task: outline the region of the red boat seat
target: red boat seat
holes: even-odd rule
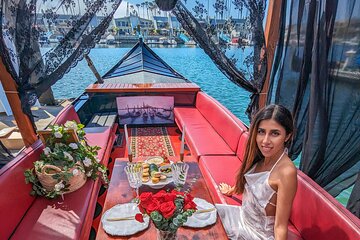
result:
[[[70,105],[67,106],[63,108],[60,112],[55,118],[52,122],[52,124],[57,124],[59,125],[64,124],[67,122],[65,121],[70,121],[74,120],[78,123],[80,123],[80,120],[78,115],[74,108],[74,106],[70,104]]]
[[[236,177],[238,171],[241,165],[240,159],[235,156],[201,156],[199,160],[199,167],[210,192],[213,200],[216,203],[236,205],[241,205],[242,198],[241,195],[235,195],[231,197],[228,197],[221,194],[218,189],[218,185],[221,183],[226,183],[232,186],[235,185]]]
[[[199,111],[206,119],[216,131],[224,140],[229,146],[234,153],[237,148],[240,136],[243,132],[247,130],[247,129],[240,121],[236,121],[237,118],[228,110],[216,100],[203,92],[198,92],[196,98],[196,107]]]
[[[192,153],[196,158],[203,155],[235,155],[234,151],[230,148],[222,138],[207,121],[196,108],[183,108],[179,107],[174,109],[175,116],[177,117],[178,126],[186,125],[186,142]]]
[[[225,203],[233,205],[241,205],[241,195],[235,195],[231,197],[223,196],[218,190],[218,185],[223,182],[228,184],[232,186],[235,185],[236,180],[235,179],[243,161],[244,156],[247,143],[249,136],[249,132],[244,132],[240,137],[237,149],[236,156],[201,156],[199,160],[199,166],[202,173],[209,189],[213,196],[214,202],[219,203]]]
[[[320,239],[333,240],[346,239],[350,240],[360,239],[360,219],[356,217],[350,212],[334,198],[310,178],[298,169],[298,187],[294,202],[290,220],[295,227],[300,233],[303,239]]]
[[[241,160],[239,161],[243,162],[246,149],[248,140],[249,138],[249,133],[250,132],[246,131],[240,137],[236,153],[236,156]]]
[[[302,240],[304,239],[301,235],[300,233],[293,224],[289,221],[288,226],[288,235],[287,240]]]
[[[24,170],[33,167],[33,162],[39,159],[41,153],[44,146],[39,139],[38,141],[18,155],[15,159],[5,166],[0,171],[0,185],[1,189],[0,206],[0,222],[1,224],[0,239],[40,239],[88,239],[95,209],[97,196],[100,186],[100,180],[93,181],[89,179],[83,187],[72,193],[64,195],[65,200],[62,203],[62,199],[50,200],[40,197],[35,198],[30,195],[31,185],[25,183]],[[98,157],[102,163],[106,165],[115,139],[115,132],[117,128],[117,123],[110,127],[103,127],[85,128],[86,136],[89,145],[99,145],[101,149],[98,153]],[[63,124],[69,120],[79,121],[77,114],[72,106],[67,106],[55,120],[54,123]]]
[[[37,199],[29,194],[32,188],[30,184],[25,184],[24,170],[34,167],[33,166],[33,162],[37,160],[44,147],[40,140],[39,140],[30,147],[21,152],[20,154],[0,170],[0,187],[1,191],[0,204],[0,222],[1,228],[0,235],[0,239],[8,239],[21,220],[24,214],[33,203]]]
[[[54,200],[48,200],[44,198],[37,198],[20,223],[13,235],[12,239],[20,240],[27,239],[49,239],[53,240],[76,239],[88,239],[96,204],[96,201],[100,185],[98,180],[94,181],[88,180],[84,186],[78,190],[72,193],[64,195],[64,202],[61,198]]]
[[[193,155],[197,158],[200,156],[213,155],[231,155],[235,156],[238,146],[239,139],[242,133],[248,129],[233,115],[233,114],[214,99],[202,92],[198,92],[197,94],[195,107],[174,107],[175,120],[180,129],[185,125],[186,127],[186,142],[190,149]]]
[[[104,159],[103,157],[106,150],[106,148],[112,133],[112,128],[106,127],[93,127],[89,128],[84,128],[85,134],[86,132],[85,137],[87,141],[87,143],[91,146],[98,146],[102,148],[98,151],[98,155],[99,159],[103,161]]]

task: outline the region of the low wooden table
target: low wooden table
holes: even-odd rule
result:
[[[135,190],[130,187],[124,170],[128,160],[127,158],[118,158],[115,162],[103,210],[102,214],[109,209],[117,204],[130,202],[135,196]],[[202,198],[211,203],[213,203],[208,190],[197,163],[194,158],[186,156],[184,160],[189,164],[189,170],[186,183],[184,189],[190,188],[192,196]],[[178,240],[203,239],[213,239],[220,240],[227,239],[227,235],[218,216],[215,224],[207,227],[198,229],[183,227],[179,228],[178,233]],[[99,226],[96,239],[140,239],[149,240],[156,239],[156,229],[153,223],[150,220],[149,228],[129,237],[117,237],[109,235],[105,233],[101,222]],[[140,187],[140,193],[146,191],[154,192],[159,191],[144,185]],[[164,187],[164,189],[173,188],[175,186],[171,183]],[[145,160],[147,158],[135,158],[133,161]],[[176,161],[175,157],[169,157],[169,160]]]

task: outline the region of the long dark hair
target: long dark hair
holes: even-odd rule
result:
[[[273,119],[285,129],[286,135],[293,134],[294,129],[294,125],[292,115],[288,109],[281,105],[272,104],[267,106],[259,111],[254,117],[249,130],[250,137],[247,143],[246,149],[243,162],[241,167],[237,175],[237,179],[235,187],[235,193],[243,193],[246,181],[244,175],[247,172],[258,162],[264,157],[257,145],[256,138],[259,125],[262,120],[266,120]],[[285,146],[289,146],[291,137],[285,144]]]

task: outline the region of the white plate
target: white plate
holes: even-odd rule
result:
[[[162,157],[158,156],[152,156],[154,157],[149,157],[144,161],[150,164],[153,163],[157,165],[157,166],[165,161],[164,160]]]
[[[188,227],[199,228],[205,227],[211,225],[215,223],[217,218],[217,210],[216,210],[214,205],[201,198],[194,198],[194,200],[192,200],[196,203],[198,211],[199,210],[206,209],[210,209],[214,208],[214,210],[210,212],[200,213],[195,213],[190,217],[188,219],[184,226]]]
[[[134,234],[147,228],[149,224],[149,217],[144,217],[144,221],[145,222],[141,223],[136,220],[111,221],[107,221],[107,218],[118,218],[134,216],[140,212],[136,203],[127,203],[123,204],[119,204],[106,211],[103,215],[101,219],[102,224],[105,232],[111,235],[118,236],[128,236]]]
[[[147,182],[143,182],[142,184],[150,187],[154,189],[160,189],[167,185],[168,184],[174,181],[172,180],[174,179],[167,177],[168,178],[164,181],[161,181],[157,183],[156,184],[152,183],[151,178],[150,176],[150,180]]]

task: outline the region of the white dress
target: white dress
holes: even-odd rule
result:
[[[275,192],[269,185],[268,181],[270,174],[283,155],[282,154],[270,171],[261,172],[257,173],[253,173],[256,165],[245,174],[246,181],[244,193],[243,192],[242,206],[237,206],[222,204],[215,204],[223,225],[229,238],[238,240],[242,239],[247,240],[274,240],[274,228],[275,216],[266,216],[266,212],[265,209],[268,204],[275,205],[269,201]]]

